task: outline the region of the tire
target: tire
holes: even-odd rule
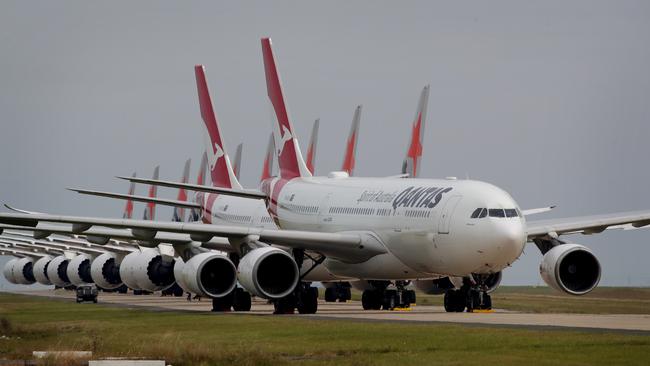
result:
[[[374,291],[370,290],[364,290],[362,294],[362,306],[364,310],[373,310],[375,306],[374,305],[374,300],[375,296],[374,295]]]
[[[213,306],[211,311],[214,312],[226,312],[231,311],[231,308],[233,304],[233,294],[231,291],[231,293],[221,298],[213,298],[212,301]]]
[[[284,298],[274,301],[274,314],[293,314],[295,310],[296,306],[296,301],[295,296],[292,294]]]
[[[326,288],[325,293],[325,301],[328,302],[336,302],[338,295],[335,287],[329,287],[331,288]]]
[[[96,297],[94,300],[93,298],[93,303],[97,303],[98,301]]]
[[[383,305],[382,303],[383,310],[392,310],[396,307],[397,297],[397,292],[394,290],[386,290],[385,292],[384,290]]]
[[[251,297],[250,293],[238,288],[234,289],[233,311],[250,311],[252,304]]]

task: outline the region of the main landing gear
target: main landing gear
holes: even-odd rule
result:
[[[407,281],[396,281],[394,285],[389,282],[381,281],[371,281],[373,288],[371,289],[364,290],[362,294],[362,305],[364,310],[393,310],[397,308],[407,308],[416,302],[416,298],[415,291],[406,289],[406,286],[410,283]]]
[[[221,298],[212,298],[212,312],[227,312],[232,310],[235,311],[250,311],[252,302],[250,293],[246,292],[241,288],[235,288],[231,293]]]
[[[329,285],[325,290],[325,302],[345,302],[351,299],[351,285],[347,282],[337,282]]]
[[[317,312],[318,304],[318,289],[311,286],[311,283],[306,282],[302,282],[296,287],[296,291],[288,296],[274,301],[274,314],[293,314],[297,308],[299,314],[314,314]]]
[[[469,312],[473,312],[476,310],[492,310],[492,305],[491,298],[487,291],[488,289],[483,278],[480,276],[474,276],[474,278],[465,278],[463,281],[463,286],[459,289],[451,289],[446,291],[444,297],[444,307],[447,312],[462,312],[466,310]]]

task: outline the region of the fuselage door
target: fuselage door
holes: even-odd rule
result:
[[[441,214],[439,219],[439,223],[438,234],[449,234],[449,231],[451,220],[453,213],[456,208],[462,197],[462,196],[458,195],[454,195],[449,198],[442,209]]]

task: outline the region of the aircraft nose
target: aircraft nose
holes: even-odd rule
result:
[[[504,259],[511,263],[519,257],[525,246],[526,240],[523,224],[520,220],[509,220],[505,221],[495,222],[495,239],[497,240],[497,244]]]

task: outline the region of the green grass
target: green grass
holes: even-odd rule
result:
[[[650,336],[618,333],[541,330],[453,325],[306,319],[292,316],[262,316],[229,314],[158,312],[61,301],[17,295],[0,294],[0,319],[0,332],[10,339],[0,339],[0,358],[28,358],[33,350],[91,350],[96,357],[119,356],[161,358],[174,365],[393,365],[397,364],[412,365],[428,364],[443,365],[513,365],[526,363],[540,365],[622,365],[647,364],[650,356]]]

